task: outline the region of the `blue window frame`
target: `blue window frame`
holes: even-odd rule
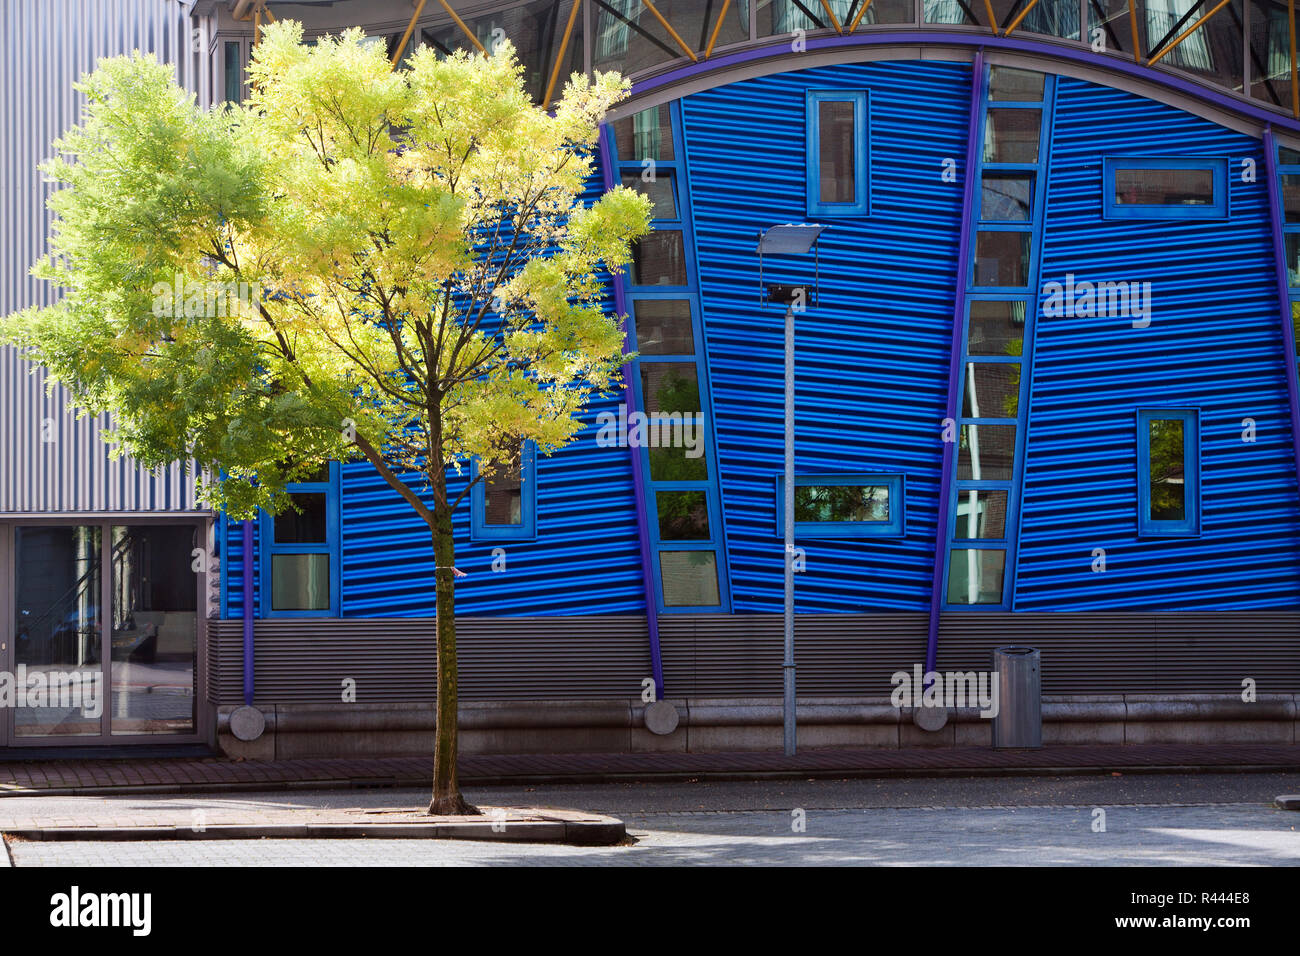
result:
[[[341,564],[340,465],[332,462],[322,480],[290,484],[287,490],[293,496],[297,509],[289,508],[275,516],[260,511],[258,524],[260,576],[258,601],[261,617],[339,617],[341,612]]]
[[[905,480],[902,474],[855,473],[796,475],[795,537],[902,537],[905,533]],[[775,523],[777,538],[783,538],[785,525],[784,500],[784,475],[777,475],[775,485]]]
[[[523,442],[518,471],[499,474],[490,484],[486,481],[476,481],[471,490],[471,540],[484,542],[534,540],[537,535],[536,502],[536,451],[533,442]],[[473,479],[479,477],[478,463],[476,459],[471,465]]]
[[[807,210],[809,217],[860,216],[869,214],[869,156],[868,95],[866,91],[807,91],[806,98],[806,166]]]
[[[1138,409],[1137,416],[1138,501],[1138,529],[1140,535],[1162,535],[1195,536],[1200,534],[1200,490],[1199,411],[1187,408]]]
[[[1103,210],[1105,219],[1228,219],[1228,159],[1194,158],[1104,157],[1103,162]]]

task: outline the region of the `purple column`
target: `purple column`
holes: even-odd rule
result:
[[[254,694],[254,527],[252,520],[244,520],[242,524],[243,633],[243,696],[245,705],[252,705]]]
[[[980,132],[978,127],[983,76],[983,48],[976,51],[972,66],[972,87],[963,185],[962,216],[959,237],[957,279],[955,285],[953,328],[950,348],[946,418],[956,423],[963,330],[973,202],[975,183],[976,151]],[[946,521],[955,467],[955,448],[960,436],[959,431],[954,434],[954,441],[942,441],[941,483],[938,504],[928,625],[925,669],[928,674],[936,669],[938,633],[942,595],[946,584],[942,579],[944,564],[944,550],[947,546]]]
[[[633,478],[634,496],[649,640],[652,674],[656,690],[656,700],[664,699],[664,685],[657,613],[657,593],[654,579],[647,522],[647,499],[640,450],[629,443],[628,449]],[[612,159],[614,148],[612,130],[609,124],[603,124],[601,130],[600,155],[602,177],[605,190],[610,190],[618,184]],[[621,368],[624,387],[624,401],[629,417],[638,407],[633,383],[631,362],[626,360]],[[620,316],[628,313],[627,297],[622,277],[611,277],[616,311]],[[625,322],[624,355],[634,350],[627,335]]]

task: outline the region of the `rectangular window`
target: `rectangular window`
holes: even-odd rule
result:
[[[1040,110],[1021,108],[989,108],[986,118],[983,163],[1036,164],[1038,160],[1041,114]]]
[[[237,41],[225,41],[223,49],[224,100],[234,104],[239,104],[243,98],[243,81],[241,69],[241,43]]]
[[[651,285],[684,286],[688,284],[683,235],[680,230],[659,230],[645,236],[633,243],[632,250],[631,283],[637,286]]]
[[[972,362],[967,364],[963,392],[963,404],[962,415],[966,418],[1017,418],[1020,384],[1020,362]]]
[[[1002,604],[1006,551],[1002,549],[977,549],[954,549],[949,552],[947,603],[954,605]]]
[[[647,160],[658,162],[670,162],[674,161],[672,124],[670,107],[666,104],[646,109],[614,123],[616,149],[621,162],[634,162],[640,164]]]
[[[869,211],[867,97],[866,91],[808,91],[807,96],[806,140],[807,148],[807,211],[810,216],[838,216],[867,215]]]
[[[629,440],[647,448],[652,482],[708,480],[705,435],[697,368],[695,361],[683,362],[648,361],[640,363],[641,393],[644,418],[639,427],[629,426]]]
[[[1045,75],[1040,72],[1000,66],[992,66],[989,72],[989,99],[993,101],[1028,102],[1042,102],[1045,85]]]
[[[680,550],[676,551],[660,551],[658,554],[664,605],[668,607],[717,607],[720,603],[716,552],[709,550]]]
[[[691,303],[689,299],[681,298],[663,299],[636,299],[633,303],[638,354],[644,355],[673,355],[694,356],[695,350],[692,327]]]
[[[795,532],[798,537],[858,536],[899,537],[905,533],[904,476],[900,474],[839,474],[795,476]],[[776,529],[778,537],[784,537],[785,517],[784,476],[778,476],[776,482]]]
[[[986,171],[982,175],[981,220],[987,222],[1028,222],[1032,219],[1034,173]]]
[[[1015,457],[1016,425],[962,424],[960,432],[957,475],[958,480],[987,481],[1012,481]]]
[[[989,288],[1023,288],[1029,284],[1031,234],[1026,231],[1003,231],[981,230],[976,235],[974,285]]]
[[[491,475],[480,476],[479,462],[473,461],[471,473],[476,482],[471,489],[471,541],[533,540],[537,534],[536,511],[535,446],[530,442],[516,442],[507,460],[497,465]]]
[[[309,480],[288,485],[289,503],[275,516],[262,512],[259,523],[262,582],[260,599],[262,616],[339,616],[341,600],[340,531],[340,466],[336,462],[323,469]]]
[[[1008,491],[996,490],[963,490],[958,490],[954,537],[960,539],[1004,539],[1008,499]]]
[[[1108,219],[1131,218],[1144,219],[1171,218],[1222,219],[1228,216],[1226,159],[1165,159],[1106,157],[1103,162],[1104,216]]]
[[[707,503],[707,492],[703,490],[657,490],[655,496],[660,541],[710,540],[711,535]]]
[[[1200,533],[1199,456],[1199,412],[1194,409],[1139,409],[1138,414],[1137,456],[1138,460],[1138,513],[1139,535],[1196,535]]]
[[[657,220],[676,220],[678,216],[676,206],[673,176],[670,171],[644,171],[640,173],[632,172],[624,172],[621,177],[623,186],[641,193],[649,198],[652,204],[651,218]]]
[[[970,303],[969,322],[967,336],[967,351],[969,355],[992,356],[1022,356],[1025,321],[1026,302],[1022,300],[975,300]]]

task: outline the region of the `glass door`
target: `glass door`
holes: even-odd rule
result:
[[[198,737],[198,636],[201,565],[194,557],[200,529],[198,524],[49,523],[0,525],[0,585],[0,615],[0,746],[84,745]]]

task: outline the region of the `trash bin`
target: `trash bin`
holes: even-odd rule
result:
[[[1021,646],[1003,646],[993,650],[993,668],[998,689],[998,710],[993,718],[992,735],[994,748],[1038,748],[1042,746],[1042,728],[1040,654],[1038,649]]]

